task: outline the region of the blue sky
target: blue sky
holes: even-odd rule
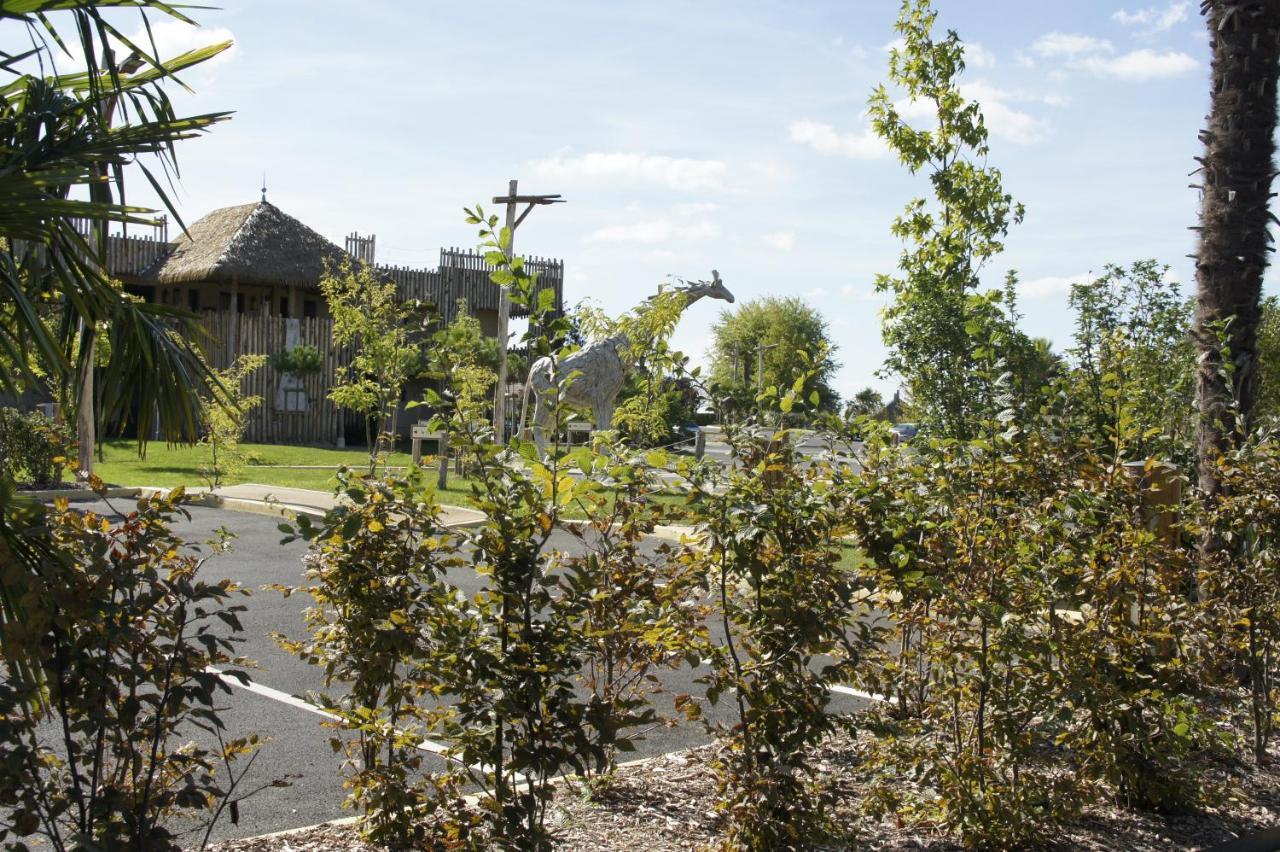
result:
[[[165,24],[160,41],[174,50],[224,36],[236,39],[235,51],[187,77],[198,93],[175,98],[186,111],[236,110],[235,119],[181,149],[181,207],[189,222],[216,207],[255,200],[265,171],[269,199],[337,242],[348,232],[376,233],[381,262],[433,266],[439,246],[473,243],[460,209],[504,191],[508,178],[519,178],[524,192],[562,193],[569,203],[534,212],[517,237],[517,251],[565,258],[568,302],[589,297],[616,313],[654,291],[665,276],[706,277],[715,266],[740,300],[771,294],[802,296],[825,314],[839,348],[838,390],[847,395],[868,384],[890,392],[895,382],[875,375],[883,359],[874,275],[894,270],[901,247],[888,230],[908,199],[927,191],[924,177],[912,177],[871,137],[864,111],[868,93],[883,79],[898,5],[893,2],[511,2],[473,3],[300,0],[226,0],[222,9],[197,12],[203,31]],[[1012,2],[1008,0],[936,0],[940,28],[955,28],[970,47],[964,85],[983,105],[992,134],[991,158],[1028,214],[987,274],[995,285],[1011,267],[1021,274],[1026,329],[1066,346],[1070,333],[1066,286],[1105,264],[1152,257],[1170,265],[1178,280],[1190,281],[1197,196],[1188,186],[1207,100],[1208,49],[1196,4],[1189,2]],[[676,344],[700,360],[720,304],[693,306],[676,334]]]

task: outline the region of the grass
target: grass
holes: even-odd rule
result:
[[[344,464],[359,473],[368,470],[368,453],[362,450],[255,444],[242,444],[240,449],[249,463],[224,481],[224,486],[248,482],[272,486],[308,489],[329,492],[336,484],[336,471]],[[139,457],[137,444],[130,439],[104,441],[104,460],[95,464],[95,473],[108,484],[121,486],[196,487],[209,485],[198,473],[200,467],[209,463],[208,449],[200,446],[168,446],[161,443],[148,444],[145,457]],[[435,489],[440,504],[468,507],[472,482],[470,478],[454,475],[451,470],[445,490]],[[397,452],[389,455],[387,462],[392,467],[404,467],[410,463],[409,453]],[[657,501],[668,504],[683,502],[684,496],[671,491],[656,494]],[[572,506],[565,514],[571,518],[582,518],[584,513]],[[325,466],[302,469],[286,465]],[[64,478],[72,478],[69,470]]]
[[[248,483],[328,491],[336,485],[336,471],[342,464],[361,472],[367,469],[368,455],[364,450],[257,444],[242,444],[241,449],[249,463],[224,484]],[[120,486],[191,487],[208,485],[197,472],[199,467],[208,463],[208,449],[203,447],[167,446],[161,443],[148,444],[145,457],[139,457],[137,444],[130,439],[106,440],[103,449],[105,460],[95,465],[95,472],[107,483]],[[450,472],[447,489],[435,491],[441,505],[469,506],[472,480]],[[839,567],[849,571],[867,560],[856,546],[845,544]],[[685,496],[672,490],[655,494],[656,501],[669,505],[683,504]],[[410,463],[409,453],[397,452],[389,455],[388,464],[402,468]],[[583,513],[574,506],[565,513],[568,518],[583,518]],[[322,469],[289,468],[285,465],[326,466]]]
[[[249,464],[224,481],[227,485],[248,482],[270,485],[328,491],[335,486],[338,467],[345,465],[359,472],[367,470],[368,453],[360,449],[352,450],[280,445],[244,444],[240,448]],[[196,446],[167,446],[161,443],[148,444],[145,457],[140,457],[136,443],[130,440],[109,440],[104,443],[104,460],[95,465],[95,471],[106,483],[124,486],[191,487],[208,485],[197,470],[210,461],[207,448]],[[469,493],[469,480],[451,475],[448,488],[439,494],[441,502],[456,505],[462,504]],[[389,455],[387,464],[402,468],[410,463],[408,453],[396,452]],[[324,466],[302,469],[288,465]]]

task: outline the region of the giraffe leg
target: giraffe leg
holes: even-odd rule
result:
[[[539,458],[545,456],[547,451],[547,427],[550,413],[550,407],[544,395],[547,391],[539,390],[535,395],[535,400],[532,429],[534,441]]]
[[[613,407],[612,400],[606,400],[597,399],[593,404],[593,415],[597,432],[612,429]]]

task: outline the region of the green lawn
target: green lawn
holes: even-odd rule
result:
[[[335,474],[339,466],[347,465],[359,473],[367,469],[368,454],[361,450],[254,444],[245,444],[241,447],[249,463],[226,483],[233,484],[245,482],[328,491],[336,484]],[[123,486],[192,487],[208,485],[196,472],[200,466],[208,463],[208,450],[203,447],[166,446],[162,443],[148,444],[145,457],[139,457],[136,442],[119,439],[104,442],[105,461],[96,464],[95,471],[107,484]],[[471,481],[450,473],[446,490],[437,492],[438,502],[449,505],[467,506]],[[839,566],[848,569],[857,567],[865,558],[857,547],[846,545]],[[682,504],[686,498],[681,494],[665,490],[654,496],[659,502],[670,505]],[[398,467],[408,465],[410,456],[406,453],[398,452],[390,455],[388,464]],[[301,469],[252,465],[325,465],[325,469]],[[584,517],[576,508],[570,508],[567,517]]]
[[[224,484],[252,483],[328,491],[336,484],[336,470],[344,464],[359,473],[367,470],[368,454],[362,450],[255,444],[244,444],[240,446],[248,462],[240,471],[225,480]],[[145,457],[140,457],[136,443],[130,440],[108,440],[104,445],[104,460],[95,466],[95,471],[107,484],[123,486],[194,487],[209,485],[199,474],[197,469],[210,461],[206,447],[167,446],[162,443],[152,443],[147,446]],[[451,470],[446,490],[436,492],[439,502],[448,505],[468,506],[471,492],[469,479],[454,475]],[[387,463],[394,467],[403,467],[409,464],[410,454],[399,452],[390,455]],[[683,502],[682,496],[671,493],[661,493],[656,498],[663,503]],[[321,469],[302,469],[261,465],[289,465],[326,466]],[[566,513],[570,517],[583,517],[581,512],[572,508]]]
[[[368,457],[366,451],[279,445],[245,444],[241,448],[249,464],[227,480],[227,484],[247,482],[328,491],[336,483],[335,472],[343,464],[359,472],[367,469]],[[95,471],[106,483],[124,486],[190,487],[208,485],[197,472],[199,467],[208,463],[208,451],[205,447],[167,446],[160,442],[147,445],[145,457],[140,457],[136,443],[130,440],[109,440],[104,445],[104,461],[95,465]],[[467,492],[467,480],[450,475],[449,488],[440,495],[442,503],[461,504]],[[407,466],[410,458],[407,453],[398,452],[389,455],[388,464],[399,467]],[[283,467],[264,467],[258,465],[293,465],[324,466],[323,469],[302,469]]]

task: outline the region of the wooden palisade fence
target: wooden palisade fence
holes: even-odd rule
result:
[[[332,320],[328,318],[299,318],[291,321],[299,325],[298,344],[311,344],[321,353],[324,362],[320,371],[301,377],[308,403],[304,411],[288,411],[277,408],[277,395],[283,375],[268,364],[248,377],[244,384],[245,394],[260,396],[263,402],[247,415],[245,440],[254,443],[274,443],[332,445],[351,428],[362,428],[357,416],[338,408],[328,398],[338,367],[349,363],[352,354],[349,347],[336,347],[332,340]],[[225,311],[210,311],[202,314],[202,322],[210,337],[203,343],[210,361],[218,369],[225,369],[241,354],[263,354],[270,356],[285,350],[288,319],[262,312],[235,314]]]

